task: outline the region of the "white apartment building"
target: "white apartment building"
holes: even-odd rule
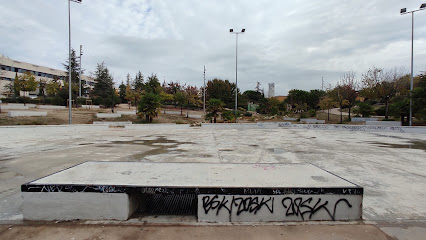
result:
[[[42,66],[30,63],[23,62],[11,59],[0,54],[0,98],[7,97],[3,95],[4,90],[4,86],[14,81],[16,74],[21,75],[25,72],[28,71],[34,74],[37,82],[41,79],[47,80],[47,82],[51,81],[55,77],[57,77],[61,83],[62,87],[64,85],[63,82],[67,74],[65,71]],[[82,86],[86,88],[92,89],[95,84],[95,80],[88,76],[82,75]],[[25,95],[30,97],[35,96],[39,93],[38,88],[37,90]],[[87,94],[82,93],[82,96]]]

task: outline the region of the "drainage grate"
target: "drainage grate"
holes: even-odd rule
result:
[[[147,194],[143,196],[141,205],[138,210],[138,212],[143,214],[166,215],[196,215],[197,211],[197,194],[176,194],[172,195],[152,194]]]

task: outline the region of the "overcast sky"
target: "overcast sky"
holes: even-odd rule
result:
[[[94,71],[97,63],[104,61],[113,74],[119,85],[129,72],[133,78],[139,69],[145,76],[155,72],[161,82],[176,81],[201,87],[203,80],[203,65],[206,65],[206,79],[221,78],[235,82],[235,35],[229,33],[230,28],[237,30],[246,29],[246,33],[238,38],[238,85],[242,91],[254,89],[258,80],[267,93],[268,83],[275,83],[275,95],[286,95],[290,89],[320,89],[322,75],[325,83],[335,84],[344,72],[354,70],[359,78],[371,66],[386,68],[405,67],[408,74],[410,67],[411,33],[411,15],[399,15],[399,10],[405,7],[409,10],[418,9],[424,0],[335,0],[309,1],[301,0],[251,1],[221,0],[197,1],[171,0],[167,1],[117,0],[83,0],[83,4],[71,3],[72,47],[78,51],[79,45],[83,45],[83,67],[87,73]],[[16,60],[62,69],[68,53],[68,9],[67,0],[1,0],[0,15],[0,53]],[[415,75],[426,69],[426,10],[415,13],[414,70]]]

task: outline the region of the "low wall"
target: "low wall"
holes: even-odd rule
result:
[[[110,122],[94,121],[93,124],[96,125],[100,125],[117,126],[123,126],[130,125],[133,123],[130,121],[126,121]]]
[[[23,103],[8,103],[8,106],[25,106],[29,108],[35,108],[36,106],[36,104],[32,104],[28,103],[24,105]]]
[[[1,105],[1,109],[4,110],[28,110],[29,108],[28,106],[20,105]]]
[[[9,111],[8,114],[9,117],[24,117],[41,116],[47,116],[47,112],[43,112],[29,111]]]
[[[296,121],[297,119],[298,118],[284,117],[283,120],[286,121]]]
[[[378,118],[366,117],[352,117],[351,120],[351,122],[359,122],[374,121],[378,121]]]
[[[203,115],[196,115],[188,114],[188,117],[191,118],[200,118],[201,120],[202,116]]]
[[[397,121],[365,121],[366,125],[375,126],[401,126],[401,122]]]
[[[98,113],[96,114],[97,118],[117,118],[121,117],[121,114],[117,113]]]
[[[93,109],[100,109],[100,106],[98,105],[81,105],[82,108],[85,108],[90,109],[88,108]]]
[[[324,124],[293,124],[289,122],[259,122],[255,123],[203,123],[200,125],[204,128],[221,129],[263,129],[286,128],[301,129],[324,130],[349,131],[381,132],[396,132],[419,133],[426,133],[426,127],[416,127],[394,126],[376,126],[356,125]]]
[[[42,109],[50,109],[57,110],[66,109],[66,107],[64,106],[46,105],[38,105],[37,108]]]
[[[311,119],[303,119],[303,118],[299,120],[302,122],[308,123],[310,124],[314,123],[323,124],[325,123],[325,120]]]
[[[123,115],[136,115],[136,112],[134,111],[117,111],[116,113]]]
[[[179,111],[163,111],[164,114],[179,115],[181,115],[181,112]],[[182,114],[183,115],[184,115],[183,111]]]

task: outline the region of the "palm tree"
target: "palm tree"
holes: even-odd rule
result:
[[[224,104],[220,99],[213,99],[213,98],[208,101],[208,106],[207,110],[212,114],[214,119],[214,123],[216,123],[216,121],[217,113],[222,111]]]

